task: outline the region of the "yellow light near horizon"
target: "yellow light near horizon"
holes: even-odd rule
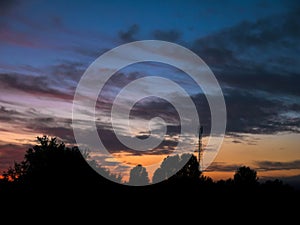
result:
[[[227,165],[235,165],[239,166],[243,165],[251,167],[253,169],[257,169],[258,176],[269,177],[279,177],[299,175],[300,174],[300,170],[280,170],[260,171],[256,162],[263,161],[286,162],[298,160],[300,159],[300,153],[299,149],[300,143],[300,134],[287,133],[283,133],[279,135],[246,135],[250,138],[247,142],[243,141],[240,143],[233,143],[236,139],[229,137],[225,138],[222,146],[214,162],[221,163]],[[215,180],[232,178],[234,171],[230,172],[222,171],[212,171],[203,173],[208,176],[209,176]]]
[[[247,142],[236,143],[234,138],[230,137],[226,137],[217,156],[213,162],[221,163],[225,165],[236,165],[237,167],[244,165],[249,166],[253,169],[259,169],[257,163],[260,161],[275,161],[286,162],[300,159],[300,153],[297,146],[300,146],[300,134],[281,134],[280,136],[274,135],[247,135],[249,139]],[[152,179],[153,174],[160,164],[168,155],[134,155],[124,152],[115,155],[119,162],[121,162],[131,166],[131,168],[139,164],[147,168],[150,180]],[[265,177],[277,177],[292,176],[300,174],[300,170],[275,170],[265,171],[257,170],[258,176]],[[210,177],[214,180],[233,178],[235,170],[230,171],[204,171],[203,174]],[[124,177],[124,181],[129,179],[129,171]],[[253,143],[249,143],[252,139]],[[197,153],[193,154],[197,157]]]
[[[169,155],[161,154],[163,155],[133,155],[129,153],[129,154],[125,152],[121,153],[118,153],[116,159],[121,162],[128,165],[135,166],[140,164],[145,167],[162,162],[164,158],[165,158]]]
[[[29,133],[31,134],[25,133],[16,133],[12,131],[4,131],[6,132],[1,132],[0,137],[0,141],[7,144],[11,144],[20,145],[27,144],[34,145],[35,143],[35,137],[40,136],[42,135],[38,133]]]

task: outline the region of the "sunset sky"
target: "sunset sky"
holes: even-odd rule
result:
[[[25,152],[35,141],[37,136],[46,135],[58,137],[67,144],[76,144],[72,126],[72,109],[75,90],[86,69],[102,54],[122,44],[142,40],[161,40],[175,43],[183,46],[197,54],[207,64],[214,74],[223,92],[227,111],[227,125],[224,141],[214,161],[206,169],[205,174],[215,179],[225,179],[232,176],[237,167],[245,165],[257,170],[261,178],[277,177],[300,183],[300,4],[296,1],[217,1],[123,1],[119,0],[101,1],[68,1],[6,0],[0,3],[0,171],[5,170],[15,162],[22,160]],[[112,157],[98,155],[94,157],[115,172],[123,172],[126,180],[129,169],[138,164],[146,166],[151,177],[157,163],[172,153],[177,144],[177,139],[180,132],[180,119],[174,107],[165,100],[155,97],[158,93],[165,93],[176,97],[178,93],[171,88],[167,88],[161,83],[143,83],[126,98],[136,98],[148,92],[155,96],[142,99],[133,107],[130,115],[132,120],[132,130],[128,131],[126,121],[122,118],[117,121],[117,130],[125,137],[132,135],[144,139],[149,133],[146,121],[154,117],[161,117],[167,125],[165,139],[157,148],[147,151],[135,151],[123,145],[116,137],[109,118],[114,101],[122,89],[131,82],[140,78],[159,76],[173,81],[184,89],[195,103],[204,132],[203,143],[207,144],[211,126],[211,116],[205,93],[183,71],[166,64],[154,62],[134,64],[121,69],[108,80],[100,94],[96,105],[95,116],[99,135]],[[191,136],[184,139],[197,149],[196,138]],[[94,112],[86,110],[87,117]],[[128,56],[140,53],[128,52]],[[153,128],[159,128],[157,120]],[[184,62],[184,58],[176,57]]]

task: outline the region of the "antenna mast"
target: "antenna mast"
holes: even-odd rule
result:
[[[199,170],[201,173],[203,166],[203,158],[202,143],[202,142],[203,126],[200,126],[199,129],[198,145],[198,158]]]

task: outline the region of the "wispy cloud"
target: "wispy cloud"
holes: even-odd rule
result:
[[[258,170],[264,171],[279,170],[285,170],[300,169],[300,160],[296,160],[292,161],[283,162],[277,161],[257,161],[256,164],[258,168]]]
[[[129,30],[124,31],[120,31],[119,33],[119,37],[122,41],[126,42],[130,42],[136,40],[135,37],[135,36],[139,31],[139,26],[136,24],[134,24],[127,29]]]
[[[0,75],[0,86],[2,90],[17,92],[22,91],[28,93],[26,94],[31,94],[40,96],[56,98],[69,100],[73,99],[73,93],[69,93],[66,91],[59,90],[57,87],[51,86],[52,83],[48,76],[35,76],[16,73],[5,73]]]
[[[212,162],[212,163],[208,168],[207,167],[205,171],[208,172],[233,172],[235,171],[240,167],[244,165],[240,164],[231,164],[223,162]]]

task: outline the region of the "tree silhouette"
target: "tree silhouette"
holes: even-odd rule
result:
[[[278,193],[282,194],[284,200],[291,193],[296,193],[291,187],[279,180],[269,181],[262,183],[258,182],[257,172],[245,166],[238,168],[232,178],[215,182],[209,177],[204,176],[199,172],[197,159],[194,155],[188,154],[176,155],[165,158],[154,174],[152,183],[159,183],[138,188],[117,184],[108,180],[121,182],[122,177],[114,175],[107,169],[97,165],[96,161],[87,162],[89,158],[87,153],[81,153],[77,147],[67,147],[63,142],[59,142],[56,138],[51,138],[44,136],[37,138],[37,145],[27,150],[23,161],[15,164],[2,174],[3,179],[0,179],[0,196],[18,196],[19,193],[23,196],[50,196],[61,196],[62,199],[68,196],[72,199],[81,197],[86,199],[86,194],[93,196],[98,196],[99,191],[110,194],[119,198],[126,196],[144,196],[145,193],[148,196],[159,194],[168,195],[173,197],[198,201],[203,200],[198,193],[217,194],[218,197],[227,196],[231,199],[236,196],[236,192],[243,201],[253,190],[256,196],[261,193],[265,196],[269,195],[271,197]],[[129,184],[136,185],[144,185],[149,184],[148,174],[145,168],[140,164],[130,170]],[[168,180],[164,182],[158,182],[158,181]],[[101,194],[98,199],[102,199]]]
[[[199,179],[201,173],[199,170],[199,164],[195,155],[189,154],[184,154],[182,155],[181,156],[181,165],[186,162],[186,164],[176,173],[176,177],[180,178],[184,178],[195,179],[193,180]]]
[[[31,188],[34,187],[38,189],[45,188],[73,188],[77,186],[91,186],[95,183],[108,183],[109,181],[103,178],[95,171],[102,171],[100,173],[111,180],[120,181],[121,177],[110,173],[107,169],[100,167],[94,162],[92,170],[91,166],[87,163],[88,153],[81,153],[78,147],[66,147],[63,142],[58,142],[56,138],[50,138],[46,136],[42,137],[37,137],[38,144],[33,147],[28,149],[24,157],[24,160],[20,163],[15,163],[14,167],[9,168],[3,175],[4,179],[8,181],[9,180],[26,186]]]
[[[238,168],[235,173],[234,176],[234,183],[239,186],[246,187],[252,187],[258,185],[258,180],[257,173],[256,171],[251,169],[252,168],[245,166],[241,166],[243,167]]]
[[[161,181],[166,180],[176,173],[176,172],[179,167],[180,158],[179,155],[175,155],[173,156],[169,156],[164,159],[159,168],[155,171],[152,179],[152,183],[156,183]]]
[[[95,160],[87,160],[89,161],[89,165],[99,174],[102,176],[103,176],[108,179],[117,183],[121,183],[122,182],[122,178],[121,174],[115,174],[110,172],[107,168],[99,166]],[[88,154],[86,157],[87,158],[89,158]]]
[[[185,179],[196,180],[200,178],[199,164],[197,160],[196,156],[195,156],[191,154],[182,154],[180,157],[179,155],[169,156],[164,159],[160,166],[154,173],[152,181],[155,183],[172,178],[173,179]]]
[[[28,164],[24,161],[23,161],[20,163],[14,162],[14,166],[9,168],[8,169],[8,170],[3,172],[2,176],[4,181],[16,181],[21,179],[27,172],[28,168]]]
[[[144,185],[145,185],[149,184],[148,171],[147,173],[146,168],[139,164],[135,167],[131,169],[130,173],[129,184],[137,186]]]

